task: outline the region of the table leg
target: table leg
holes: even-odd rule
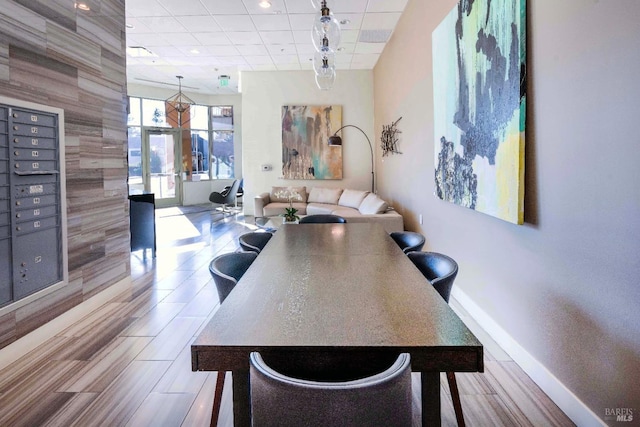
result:
[[[232,373],[233,395],[233,403],[234,427],[251,427],[250,401],[249,370],[234,370]]]
[[[441,408],[440,385],[440,372],[423,372],[421,375],[422,422],[423,427],[441,426]]]

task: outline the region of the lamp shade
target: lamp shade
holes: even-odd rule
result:
[[[328,145],[331,146],[342,146],[342,139],[340,136],[334,135],[332,136],[330,136],[328,140]]]

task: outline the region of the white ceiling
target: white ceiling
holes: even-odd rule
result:
[[[312,69],[311,59],[315,51],[311,39],[311,30],[316,13],[310,0],[271,0],[272,7],[266,10],[258,6],[259,0],[126,0],[127,46],[142,46],[154,53],[154,57],[133,57],[127,54],[127,78],[129,83],[167,87],[177,84],[177,75],[185,76],[181,83],[188,91],[215,94],[231,94],[237,92],[239,70],[299,70]],[[327,4],[338,21],[349,20],[341,26],[341,49],[336,56],[337,70],[358,69],[372,69],[385,46],[385,42],[362,42],[363,38],[371,40],[370,36],[385,36],[393,31],[408,0],[327,0]],[[217,76],[226,74],[231,77],[228,87],[220,87]]]

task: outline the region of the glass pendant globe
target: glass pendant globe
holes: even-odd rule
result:
[[[331,12],[328,16],[322,16],[321,11],[316,17],[312,30],[312,41],[316,50],[320,50],[322,46],[322,41],[325,36],[329,39],[329,47],[335,51],[339,45],[341,37],[340,25]]]
[[[315,53],[313,59],[313,67],[316,74],[320,73],[324,68],[328,68],[335,69],[335,53],[329,49],[328,51],[318,52]]]
[[[319,89],[323,90],[327,90],[331,89],[334,83],[336,78],[336,74],[335,69],[328,69],[323,72],[315,75],[316,83]]]

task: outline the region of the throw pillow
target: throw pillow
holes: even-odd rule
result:
[[[362,202],[369,193],[368,191],[353,190],[345,189],[340,197],[338,205],[348,207],[358,209]]]
[[[387,202],[381,199],[374,194],[368,194],[361,204],[358,209],[360,213],[364,215],[369,214],[379,214],[383,213],[387,210],[388,206]]]
[[[333,204],[337,205],[341,194],[342,194],[343,190],[339,188],[314,187],[309,191],[308,202],[311,203],[320,203]]]
[[[298,202],[307,203],[307,196],[306,189],[303,185],[303,187],[272,187],[270,195],[270,201],[273,202],[288,203],[291,196],[291,202]]]

